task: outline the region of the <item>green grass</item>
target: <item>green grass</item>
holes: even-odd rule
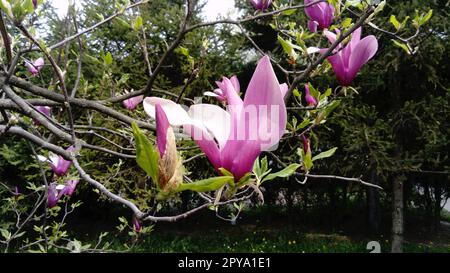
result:
[[[289,229],[275,230],[261,230],[255,231],[240,229],[233,230],[228,229],[220,231],[215,230],[205,231],[204,230],[190,233],[182,232],[155,231],[139,244],[135,251],[140,252],[167,253],[208,252],[231,253],[249,252],[250,253],[353,253],[370,252],[365,248],[370,239],[365,239],[353,240],[345,236],[333,234],[303,233]],[[410,243],[405,244],[405,252],[445,252],[450,253],[450,245],[441,245]],[[380,240],[382,252],[389,252],[390,245],[389,240]]]

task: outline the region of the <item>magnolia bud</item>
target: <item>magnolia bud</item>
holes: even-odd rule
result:
[[[161,154],[158,163],[158,184],[160,189],[166,192],[170,192],[178,188],[183,179],[183,169],[182,162],[180,158],[177,153],[175,138],[175,136],[172,128],[170,126],[167,131],[167,139],[165,152],[162,156]]]
[[[176,147],[175,136],[172,128],[171,128],[166,115],[161,106],[158,103],[155,108],[156,114],[157,144],[160,157],[158,161],[158,188],[164,192],[169,193],[177,189],[182,182],[183,178],[183,169],[182,162],[178,156]]]

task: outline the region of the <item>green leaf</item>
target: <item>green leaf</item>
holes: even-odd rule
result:
[[[132,28],[132,27],[128,22],[123,19],[119,17],[117,17],[114,19],[118,21],[117,22],[121,25],[126,28]]]
[[[381,10],[382,12],[386,4],[386,0],[385,0],[381,2],[380,2],[375,9],[373,13],[373,15],[375,15],[381,12]]]
[[[253,173],[259,177],[259,178],[263,177],[268,170],[268,166],[267,157],[265,157],[260,160],[259,159],[255,160],[253,171]]]
[[[224,176],[229,176],[234,177],[234,175],[229,171],[224,168],[220,167],[222,168],[219,168],[219,170],[223,175]],[[231,181],[229,181],[230,186],[233,188],[235,187],[235,183],[233,178]]]
[[[391,15],[390,17],[390,21],[392,25],[397,29],[395,30],[399,30],[400,28],[400,24],[396,18],[396,16],[395,15]]]
[[[320,96],[320,100],[321,100],[328,97],[332,94],[332,90],[333,89],[329,88],[325,91],[325,93]]]
[[[21,237],[26,234],[26,231],[22,231],[24,232],[21,232],[15,235],[14,238],[16,239]]]
[[[342,25],[344,28],[348,28],[351,24],[352,23],[352,19],[347,17],[347,18],[344,19],[342,23]]]
[[[101,64],[101,60],[100,62],[99,58],[97,58],[86,53],[83,55],[92,62],[99,64]]]
[[[361,1],[362,0],[347,0],[346,2],[346,6],[351,6],[355,7],[359,5],[360,5]]]
[[[402,49],[409,55],[411,54],[411,53],[407,45],[403,43],[397,41],[393,39],[392,40],[396,46],[401,48]]]
[[[34,12],[34,6],[32,0],[26,0],[22,3],[22,7],[23,9],[26,13],[30,13]]]
[[[113,61],[113,58],[110,52],[107,52],[107,54],[103,56],[102,57],[102,58],[104,61],[106,65],[111,65]]]
[[[427,14],[426,15],[421,17],[419,21],[419,26],[421,26],[427,22],[432,16],[433,10],[429,10]]]
[[[320,159],[331,157],[335,152],[337,149],[337,147],[335,147],[331,149],[321,153],[313,157],[312,160],[313,161]]]
[[[238,188],[243,186],[247,184],[250,180],[252,174],[249,172],[250,173],[246,173],[236,184],[237,189]]]
[[[300,47],[294,45],[291,41],[285,40],[280,36],[278,36],[278,40],[280,43],[284,51],[289,57],[292,61],[295,61],[297,59],[298,55],[295,51],[294,49],[300,49]]]
[[[335,100],[331,102],[324,110],[324,117],[328,117],[332,112],[333,111],[340,105],[340,101],[339,100]]]
[[[290,176],[295,173],[295,171],[302,165],[295,163],[294,163],[277,172],[269,174],[261,181],[261,183],[272,180],[278,177],[285,178],[286,178]]]
[[[406,16],[404,20],[403,20],[401,24],[401,28],[405,27],[406,24],[410,17],[411,16]]]
[[[143,20],[141,16],[137,16],[132,26],[135,31],[139,31],[143,24]]]
[[[306,154],[303,158],[304,166],[305,167],[307,171],[311,169],[313,166],[313,162],[311,158],[311,154],[310,153]]]
[[[157,180],[158,182],[158,166],[159,154],[157,150],[155,149],[153,145],[141,131],[137,125],[134,121],[132,124],[133,133],[135,138],[136,152],[136,161],[139,166],[144,170],[149,177],[151,177],[155,184],[158,185]]]
[[[204,192],[213,191],[217,190],[234,179],[234,177],[232,176],[218,176],[220,177],[215,177],[202,180],[191,183],[184,183],[180,184],[176,191],[179,192],[187,190],[189,190],[197,192]]]
[[[290,15],[294,14],[296,11],[295,9],[290,9],[285,11],[281,14],[289,16]]]
[[[420,19],[419,14],[419,12],[416,8],[414,18],[412,22],[413,25],[416,29],[419,28],[419,23]]]
[[[0,0],[0,8],[12,19],[14,18],[14,14],[13,13],[11,4],[6,0]]]
[[[103,15],[99,13],[96,13],[96,15],[100,21],[104,21],[104,19],[105,19]]]
[[[304,128],[312,122],[308,119],[304,119],[297,127],[296,129],[299,130]]]
[[[0,229],[0,232],[2,236],[5,240],[9,240],[11,238],[11,234],[8,230],[4,229]]]

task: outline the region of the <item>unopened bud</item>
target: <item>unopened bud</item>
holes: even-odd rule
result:
[[[183,168],[181,159],[178,155],[176,147],[175,136],[172,128],[170,126],[167,131],[167,139],[165,153],[160,156],[158,163],[158,184],[160,189],[166,192],[170,192],[178,188],[183,178]]]

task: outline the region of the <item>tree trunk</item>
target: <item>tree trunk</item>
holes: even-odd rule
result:
[[[439,181],[435,181],[434,193],[435,197],[434,214],[434,231],[437,232],[439,231],[440,227],[440,215],[441,211],[442,195],[442,189],[440,184]]]
[[[423,185],[424,189],[425,202],[426,210],[426,214],[427,222],[429,223],[429,227],[432,228],[433,226],[433,207],[430,189],[429,181],[427,180],[425,181]]]
[[[392,239],[391,252],[396,253],[403,253],[403,244],[404,224],[403,203],[404,205],[403,198],[403,180],[398,176],[394,178],[393,185],[393,196],[392,219]]]
[[[367,190],[367,198],[368,220],[369,230],[370,232],[375,234],[379,232],[380,222],[380,210],[379,205],[380,207],[379,193],[378,189],[372,187],[368,187]],[[371,180],[370,182],[376,185],[378,185],[378,181],[376,173],[376,169],[372,169],[371,172]]]
[[[329,216],[328,218],[330,222],[330,225],[335,226],[338,221],[337,217],[338,208],[337,210],[336,191],[337,189],[333,183],[328,183],[329,204],[328,209]]]

